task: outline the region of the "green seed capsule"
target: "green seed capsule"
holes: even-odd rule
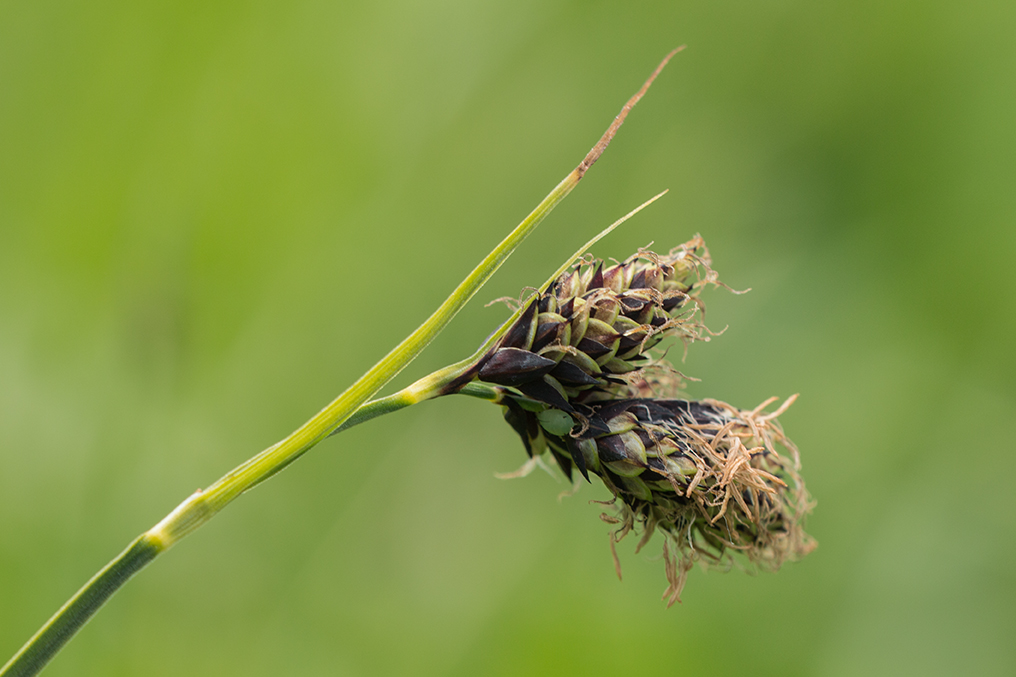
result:
[[[537,414],[537,418],[543,429],[553,435],[562,436],[569,434],[575,424],[573,418],[565,412],[554,409],[547,409]]]

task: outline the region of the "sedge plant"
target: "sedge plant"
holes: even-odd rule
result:
[[[366,421],[442,395],[461,394],[501,404],[507,421],[520,436],[530,459],[517,474],[524,474],[537,465],[555,464],[566,475],[597,476],[613,494],[616,512],[600,516],[613,525],[610,546],[633,530],[642,532],[640,547],[657,531],[663,532],[668,602],[678,600],[687,573],[694,561],[724,563],[740,552],[747,561],[772,568],[806,553],[813,545],[800,526],[810,504],[800,476],[797,451],[775,419],[790,401],[772,413],[762,411],[770,402],[748,412],[716,400],[693,401],[681,397],[681,376],[649,351],[664,337],[676,337],[686,343],[708,339],[699,292],[720,282],[711,268],[708,250],[698,237],[663,256],[644,250],[609,268],[585,254],[602,237],[662,195],[650,199],[587,242],[544,283],[515,305],[513,314],[470,357],[428,375],[390,396],[371,399],[430,343],[556,205],[570,193],[606,149],[628,114],[679,48],[667,55],[624,107],[589,153],[485,259],[474,269],[427,320],[339,396],[290,435],[247,460],[208,487],[189,496],[156,525],[141,534],[65,603],[0,670],[0,677],[37,675],[112,595],[151,562],[249,490],[284,469],[324,439]]]

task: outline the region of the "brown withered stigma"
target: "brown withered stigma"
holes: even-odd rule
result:
[[[612,538],[615,542],[639,525],[644,531],[638,547],[642,547],[658,528],[666,537],[664,551],[669,587],[664,596],[670,604],[678,600],[688,571],[696,560],[715,565],[732,561],[731,556],[740,552],[752,563],[769,570],[777,570],[784,561],[799,559],[815,546],[800,524],[811,502],[798,472],[800,467],[798,451],[786,437],[776,419],[778,412],[744,411],[715,400],[700,401],[635,399],[613,402],[595,410],[589,434],[564,441],[598,474],[614,495],[619,507],[617,516],[602,516],[606,521],[620,525]]]
[[[801,558],[815,546],[801,525],[812,504],[799,474],[799,453],[776,419],[795,398],[771,413],[763,413],[773,399],[748,412],[716,400],[675,399],[674,378],[655,379],[646,367],[666,365],[646,352],[666,336],[674,336],[686,343],[708,339],[699,292],[707,285],[720,285],[701,237],[697,237],[662,256],[643,250],[625,261],[605,268],[599,260],[576,265],[530,302],[499,343],[478,362],[470,377],[495,385],[507,421],[520,436],[533,462],[547,452],[570,479],[573,467],[589,482],[591,473],[598,476],[613,495],[617,513],[600,517],[618,527],[611,533],[611,546],[634,530],[642,533],[637,549],[641,549],[658,529],[665,537],[663,552],[669,585],[664,595],[668,605],[678,601],[688,572],[696,560],[708,565],[729,565],[739,552],[749,564],[774,571],[785,561]]]

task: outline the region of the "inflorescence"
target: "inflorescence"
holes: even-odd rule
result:
[[[616,513],[600,515],[613,526],[611,547],[630,532],[641,533],[638,550],[659,530],[664,536],[663,554],[669,586],[663,596],[671,604],[679,599],[688,572],[695,562],[728,567],[739,553],[748,564],[771,570],[807,554],[815,545],[801,525],[812,504],[801,477],[798,450],[783,432],[777,418],[795,398],[790,398],[772,414],[764,411],[775,397],[749,412],[711,398],[698,401],[681,398],[684,380],[660,357],[652,357],[648,351],[666,337],[675,337],[686,344],[710,339],[699,294],[706,286],[721,286],[702,238],[697,237],[661,256],[644,249],[623,262],[606,267],[601,260],[581,261],[528,303],[498,343],[471,370],[470,377],[495,386],[507,421],[521,438],[532,461],[548,454],[570,479],[575,468],[587,481],[596,474],[612,494]]]

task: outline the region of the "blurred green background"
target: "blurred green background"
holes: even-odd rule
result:
[[[663,250],[702,232],[724,281],[751,294],[707,293],[710,325],[727,333],[691,349],[681,370],[698,378],[690,393],[751,407],[771,395],[802,394],[782,421],[802,450],[805,477],[818,505],[808,524],[820,548],[775,575],[692,571],[681,606],[665,610],[659,542],[634,556],[634,539],[622,543],[623,583],[614,575],[595,485],[559,503],[561,485],[543,473],[505,483],[492,475],[521,465],[524,450],[495,407],[463,398],[429,403],[362,426],[328,442],[172,550],[123,590],[50,666],[47,675],[486,675],[697,674],[724,675],[1016,674],[1016,464],[1011,433],[1016,416],[1016,86],[1016,4],[1010,2],[806,1],[568,2],[64,2],[0,1],[0,663],[105,562],[189,494],[304,422],[427,316],[472,266],[576,164],[666,51],[687,42],[595,168],[396,386],[470,353],[507,312],[483,302],[540,282],[588,236],[663,188],[671,193],[596,247],[596,254],[621,258],[652,241]]]

